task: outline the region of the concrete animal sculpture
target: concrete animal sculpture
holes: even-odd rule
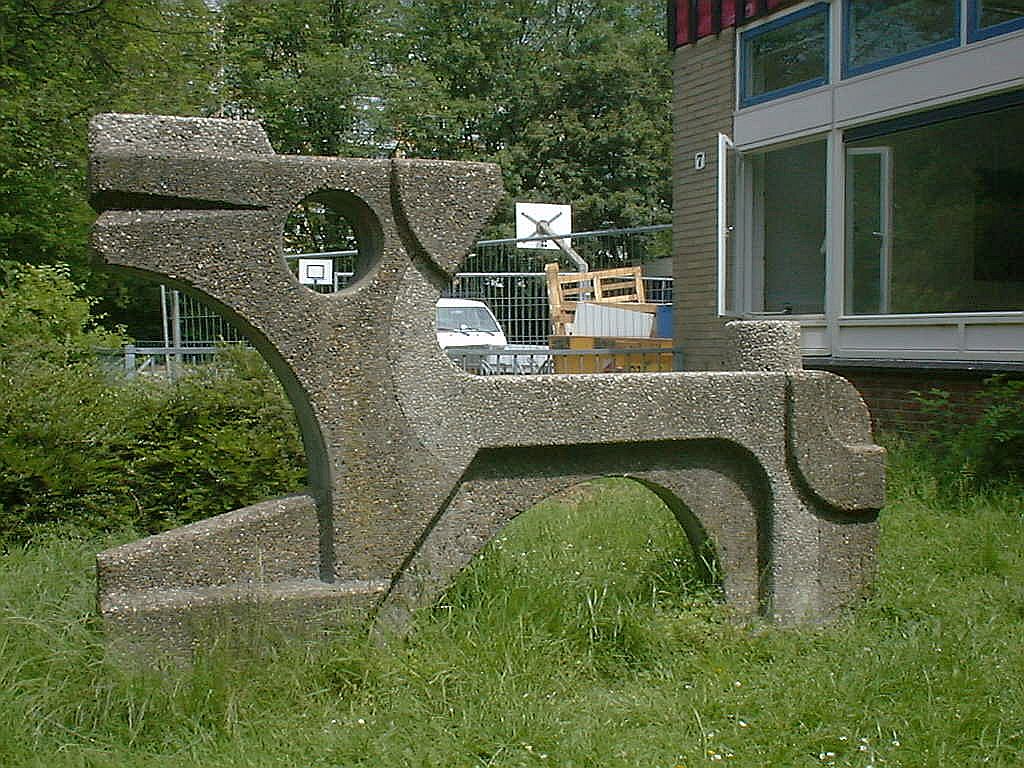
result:
[[[402,627],[412,609],[435,599],[456,574],[516,514],[556,491],[597,476],[626,475],[650,487],[667,503],[738,613],[791,621],[826,619],[862,591],[872,578],[877,512],[883,502],[883,452],[871,442],[867,410],[849,383],[828,373],[802,371],[796,326],[781,322],[732,323],[736,369],[729,372],[477,378],[454,367],[436,345],[434,304],[502,192],[497,168],[492,165],[422,160],[369,160],[276,155],[257,123],[226,120],[104,114],[92,121],[90,175],[93,205],[99,212],[93,244],[106,265],[148,276],[198,295],[233,320],[275,369],[298,415],[311,477],[309,493],[264,502],[99,554],[99,609],[114,636],[170,648],[187,648],[207,622],[252,620],[313,627],[343,614],[374,618],[379,626]],[[362,259],[352,286],[333,294],[317,294],[298,284],[282,258],[282,228],[289,211],[310,194],[343,213],[354,226]]]

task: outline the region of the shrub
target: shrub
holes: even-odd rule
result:
[[[81,296],[63,267],[17,266],[5,270],[0,296],[0,418],[6,427],[0,436],[0,537],[7,539],[34,526],[56,519],[74,519],[94,508],[104,509],[112,521],[127,522],[115,490],[122,485],[114,476],[109,446],[123,439],[123,390],[110,384],[94,360],[98,350],[122,344],[123,336],[100,328],[91,313],[92,301]]]
[[[44,528],[72,526],[90,532],[130,528],[152,533],[299,488],[305,480],[304,460],[293,414],[277,381],[256,353],[247,350],[225,351],[214,364],[197,369],[177,382],[154,379],[127,380],[110,376],[98,362],[97,351],[120,346],[125,340],[119,332],[101,329],[91,311],[93,302],[81,295],[62,267],[8,267],[0,281],[0,418],[6,426],[0,436],[0,543],[27,539]]]
[[[306,482],[305,460],[293,411],[277,379],[255,351],[239,348],[222,350],[214,363],[198,367],[175,382],[149,381],[148,407],[135,413],[135,442],[127,447],[126,466],[140,506],[144,509],[146,530],[163,530],[223,512],[269,497],[296,490]]]
[[[948,393],[935,389],[918,398],[925,410],[933,416],[933,426],[925,436],[933,447],[940,448],[942,466],[959,483],[974,486],[1009,480],[1024,480],[1024,379],[1001,375],[996,375],[986,380],[981,391],[976,397],[982,407],[981,416],[973,423],[963,424],[954,419]]]
[[[987,406],[977,422],[964,430],[961,436],[961,450],[966,462],[973,466],[979,478],[1001,478],[1012,477],[1024,480],[1024,379],[998,375],[986,381],[983,395]]]

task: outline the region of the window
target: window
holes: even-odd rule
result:
[[[1024,94],[1019,82],[1024,41],[1024,0],[833,0],[828,6],[831,29],[819,2],[807,2],[738,33],[736,86],[739,106],[733,117],[732,137],[720,137],[717,263],[718,315],[725,317],[789,315],[800,321],[804,354],[844,358],[913,358],[933,360],[1021,360],[1024,342]],[[828,73],[829,47],[833,66],[849,81]]]
[[[1024,0],[970,0],[970,24],[969,39],[973,41],[990,37],[1014,30],[1024,28]]]
[[[959,0],[845,0],[844,49],[844,76],[850,76],[954,47],[959,44]]]
[[[822,139],[757,153],[728,153],[729,175],[737,180],[736,194],[719,184],[719,206],[732,208],[734,199],[740,212],[736,229],[720,210],[719,283],[719,315],[753,314],[818,315],[825,312],[826,245],[827,139]]]
[[[741,40],[741,53],[740,104],[745,106],[828,83],[829,17],[828,4],[819,3],[743,33]]]
[[[846,295],[845,310],[847,314],[885,314],[890,312],[892,241],[892,146],[863,142],[858,146],[848,147],[846,155],[846,223],[847,229],[845,279]]]
[[[436,323],[438,331],[477,331],[489,333],[495,333],[501,331],[492,315],[485,307],[461,306],[438,306]]]
[[[827,141],[818,141],[769,151],[753,158],[754,228],[753,244],[762,264],[763,274],[757,298],[763,312],[789,314],[821,314],[825,310],[826,183]]]
[[[738,86],[740,109],[827,84],[833,80],[829,70],[830,48],[842,47],[841,77],[845,79],[984,39],[1024,29],[1024,0],[841,0],[841,22],[830,29],[830,3],[819,2],[740,32]]]
[[[990,99],[847,132],[846,150],[846,312],[853,314],[1013,311],[1024,307],[1024,153],[1019,152],[1019,137],[1024,134],[1024,93],[1008,98]],[[992,110],[996,106],[1014,100],[1019,103]]]

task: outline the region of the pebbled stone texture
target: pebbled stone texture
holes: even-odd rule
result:
[[[374,160],[277,156],[255,123],[209,119],[100,114],[91,125],[90,179],[93,204],[100,213],[93,232],[94,249],[109,266],[149,276],[202,297],[238,324],[278,374],[298,415],[312,480],[308,494],[273,500],[98,554],[99,607],[116,642],[182,651],[195,643],[211,628],[275,625],[305,631],[339,620],[374,618],[378,627],[401,631],[411,611],[436,599],[458,571],[512,518],[549,494],[592,477],[623,474],[645,484],[666,501],[737,613],[794,622],[826,620],[871,584],[878,510],[883,502],[884,453],[870,439],[867,412],[852,386],[832,374],[801,371],[798,334],[788,322],[740,323],[733,327],[735,372],[474,378],[453,366],[436,344],[433,305],[501,194],[499,171],[493,165],[422,160]],[[316,294],[297,284],[284,262],[281,245],[282,224],[295,204],[316,192],[350,218],[365,258],[353,285],[333,295]]]

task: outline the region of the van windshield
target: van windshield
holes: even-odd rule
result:
[[[477,331],[497,334],[500,330],[491,314],[483,308],[469,306],[471,307],[437,307],[437,331]]]

